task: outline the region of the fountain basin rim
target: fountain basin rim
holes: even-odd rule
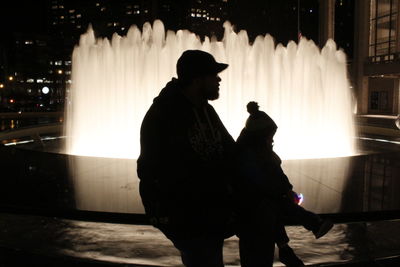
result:
[[[64,128],[63,123],[53,123],[51,124],[38,125],[0,132],[0,142],[5,146],[16,146],[20,148],[24,148],[24,144],[29,143],[48,141],[56,139],[65,139],[69,137],[62,135]],[[352,155],[347,155],[331,157],[320,157],[298,158],[285,159],[282,161],[314,160],[323,159],[343,158],[347,158],[375,154],[386,153],[381,151],[359,151]],[[52,151],[46,151],[46,149],[30,149],[38,152],[42,152],[72,156],[82,157],[105,158],[136,160],[138,158],[132,157],[128,158],[124,157],[114,157],[100,156],[86,155],[70,154],[60,150],[56,152]],[[400,142],[389,140],[382,138],[356,137],[355,139],[392,143],[400,146]]]

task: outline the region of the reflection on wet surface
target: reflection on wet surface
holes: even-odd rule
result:
[[[40,117],[24,118],[20,118],[0,119],[0,131],[4,131],[9,130],[16,129],[24,127],[39,125],[54,123],[62,121],[62,117],[57,116],[59,117]]]
[[[317,159],[302,160],[284,161],[283,168],[294,187],[294,190],[304,195],[304,200],[302,206],[310,210],[320,213],[336,213],[341,211],[342,198],[346,183],[352,173],[351,170],[351,165],[354,161],[354,158],[344,157],[343,158]]]
[[[150,226],[146,226],[85,222],[33,216],[0,214],[0,235],[1,245],[35,252],[40,254],[67,255],[82,258],[87,258],[112,262],[144,264],[163,266],[181,266],[179,254],[170,241],[163,236],[159,231]],[[360,261],[372,258],[392,256],[400,254],[400,220],[379,222],[344,224],[336,224],[328,234],[320,239],[316,240],[311,233],[301,227],[288,225],[287,230],[291,240],[290,244],[297,254],[307,264],[314,264],[328,262],[337,262]],[[235,236],[225,240],[224,253],[226,266],[239,266],[238,240]],[[283,265],[276,260],[275,265],[279,266]]]
[[[111,212],[134,213],[144,213],[144,209],[142,205],[138,189],[139,181],[136,176],[136,160],[124,159],[102,158],[78,156],[68,157],[68,169],[73,186],[76,208],[80,210],[101,211]]]

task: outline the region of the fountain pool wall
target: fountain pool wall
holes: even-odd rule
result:
[[[262,109],[268,113],[277,123],[279,128],[275,137],[275,149],[283,159],[311,158],[347,156],[354,153],[354,138],[355,134],[352,110],[352,96],[346,70],[346,56],[342,50],[338,50],[333,40],[329,40],[321,50],[310,40],[302,38],[298,44],[292,41],[288,43],[286,47],[280,44],[276,45],[271,35],[260,36],[250,45],[246,31],[236,33],[229,22],[224,23],[225,33],[222,41],[211,40],[207,37],[202,43],[196,35],[186,30],[166,31],[161,21],[155,21],[153,25],[146,23],[141,31],[135,25],[131,27],[126,36],[113,35],[112,40],[97,38],[91,28],[81,36],[79,44],[73,51],[72,82],[67,98],[66,117],[67,153],[78,155],[136,159],[140,152],[139,135],[141,122],[153,99],[170,79],[176,76],[176,62],[182,52],[188,49],[200,49],[212,53],[217,61],[229,63],[228,69],[221,73],[220,99],[209,103],[214,106],[228,130],[236,139],[247,118],[246,105],[249,101],[257,101]]]

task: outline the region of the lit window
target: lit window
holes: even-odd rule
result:
[[[198,14],[195,16],[200,17],[201,17],[201,14]]]
[[[59,5],[60,10],[61,9],[64,9],[64,6],[63,5]]]
[[[57,25],[57,22],[53,22],[53,25]]]
[[[26,40],[25,43],[25,45],[29,45],[33,44],[33,41],[31,40]]]
[[[220,18],[218,17],[217,16],[216,21],[220,21]]]
[[[71,23],[74,24],[75,24],[75,20],[71,20]]]
[[[81,28],[81,25],[79,25],[75,26],[79,29]]]
[[[143,13],[146,13],[147,15],[148,11],[147,9],[143,11],[145,12]]]
[[[29,79],[28,78],[26,82],[29,83],[34,83],[34,79],[30,78]]]
[[[72,82],[72,80],[67,80],[66,82],[67,84],[71,84]]]
[[[106,7],[102,7],[101,10],[101,11],[105,11],[106,9]]]
[[[60,16],[60,19],[64,19],[64,16]]]
[[[64,64],[66,66],[70,66],[72,62],[73,61],[65,61]]]
[[[62,65],[62,61],[60,59],[59,61],[55,61],[55,64],[53,65],[60,66]]]
[[[396,23],[397,13],[397,2],[399,1],[394,1],[396,4],[393,3],[394,7],[392,8],[389,2],[393,2],[391,1],[371,1],[370,25],[369,52],[369,56],[376,57],[374,61],[390,60],[389,55],[396,51],[395,43],[398,43],[396,32],[396,28],[397,22]]]
[[[52,9],[58,9],[58,6],[52,6]]]
[[[113,23],[107,23],[107,27],[108,25],[109,27],[113,25]]]
[[[191,13],[191,16],[194,17],[196,16],[195,13]]]
[[[66,76],[67,75],[71,75],[71,71],[65,71]]]
[[[100,6],[100,3],[96,3],[96,6]]]
[[[138,5],[134,5],[134,8],[137,9],[141,6]]]
[[[132,11],[127,11],[126,13],[127,15],[131,15],[132,13]]]
[[[43,83],[43,80],[41,79],[37,79],[36,82],[39,83]]]
[[[81,14],[78,14],[77,13],[76,18],[81,18]]]
[[[76,10],[71,9],[73,10],[69,10],[69,14],[70,12],[71,14],[76,12],[74,11]]]
[[[28,88],[27,91],[29,93],[33,92],[32,91],[32,89]]]
[[[210,20],[213,21],[216,19],[213,17],[211,17]]]

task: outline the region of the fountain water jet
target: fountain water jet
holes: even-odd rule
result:
[[[235,34],[229,22],[224,23],[225,32],[222,42],[212,41],[207,37],[203,43],[195,34],[185,30],[174,32],[165,30],[161,21],[155,21],[153,26],[146,22],[141,32],[136,26],[132,26],[125,37],[114,34],[112,40],[95,38],[93,30],[89,28],[87,32],[81,36],[80,43],[73,51],[72,86],[69,91],[66,112],[67,152],[71,154],[106,157],[127,158],[137,158],[139,151],[139,131],[142,118],[155,97],[166,83],[176,74],[175,65],[178,58],[185,49],[200,49],[211,53],[218,61],[230,64],[227,70],[221,73],[220,99],[211,103],[234,138],[238,136],[248,115],[245,107],[248,101],[256,101],[277,123],[279,128],[275,138],[275,150],[285,159],[347,156],[354,153],[353,139],[355,134],[352,111],[351,95],[346,70],[346,57],[342,50],[337,50],[335,42],[330,39],[321,51],[313,42],[304,38],[297,44],[292,41],[285,47],[280,44],[275,46],[273,38],[269,35],[257,37],[253,44],[249,44],[247,33],[243,31]]]

